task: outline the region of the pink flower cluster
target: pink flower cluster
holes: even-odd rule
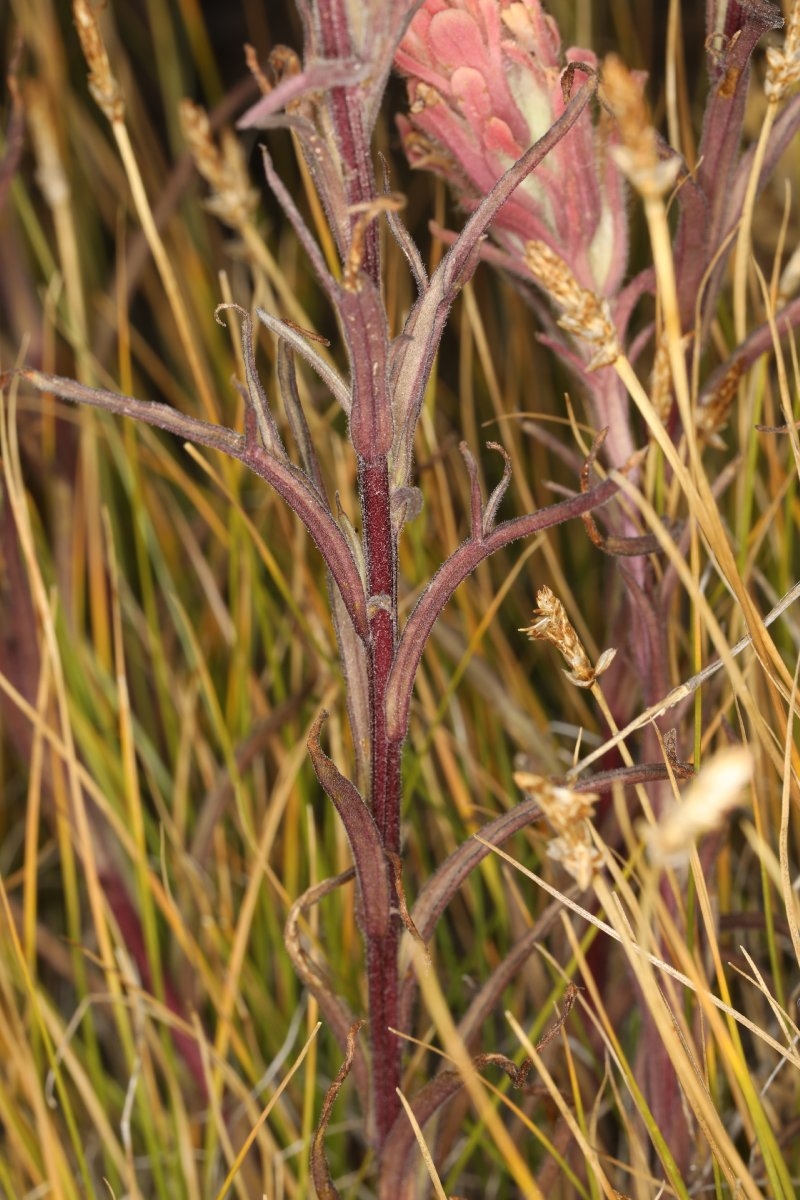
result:
[[[396,55],[395,65],[408,79],[410,114],[399,122],[409,162],[439,173],[454,187],[461,203],[469,210],[488,192],[504,171],[550,128],[566,106],[562,85],[572,63],[579,83],[581,71],[597,70],[596,56],[590,51],[572,48],[562,57],[559,31],[552,18],[544,14],[538,0],[428,0],[413,19]],[[523,258],[526,242],[542,240],[565,261],[578,283],[602,297],[613,297],[620,289],[626,265],[628,240],[623,178],[608,151],[613,138],[609,120],[603,114],[595,125],[588,108],[537,170],[520,186],[499,214],[492,233],[520,273],[526,274]]]

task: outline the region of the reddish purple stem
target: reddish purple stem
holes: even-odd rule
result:
[[[399,853],[399,818],[401,787],[399,752],[390,752],[386,729],[386,689],[395,654],[397,631],[396,543],[391,521],[390,492],[388,463],[385,455],[373,461],[359,462],[359,487],[362,509],[367,578],[369,635],[368,652],[371,719],[371,806],[385,849]],[[396,1091],[400,1081],[400,1047],[397,1039],[388,1029],[397,1026],[398,983],[397,978],[398,918],[393,916],[386,937],[367,936],[368,983],[375,1115],[378,1144],[382,1146],[400,1109]]]

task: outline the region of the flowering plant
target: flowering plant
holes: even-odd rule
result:
[[[434,0],[420,7],[398,49],[396,65],[408,78],[409,114],[397,118],[410,164],[436,172],[452,185],[461,204],[470,212],[525,149],[542,137],[562,114],[576,80],[598,73],[594,52],[570,47],[562,57],[559,29],[536,0]],[[609,113],[602,109],[596,123],[588,106],[536,171],[527,177],[496,217],[491,237],[504,249],[506,264],[524,276],[524,249],[529,241],[543,241],[567,263],[578,284],[606,298],[619,293],[627,264],[628,228],[623,177],[609,150],[618,139]]]
[[[411,166],[434,171],[449,182],[460,204],[471,211],[513,161],[560,117],[577,80],[599,74],[594,52],[571,47],[562,55],[559,29],[537,0],[434,0],[418,10],[400,46],[395,62],[408,79],[409,114],[397,119]],[[628,258],[628,222],[624,177],[612,153],[620,138],[613,114],[602,104],[596,121],[588,105],[535,173],[527,177],[497,216],[490,233],[495,246],[491,258],[554,298],[552,273],[543,279],[531,255],[531,247],[544,246],[567,287],[583,289],[608,331],[613,327],[611,358],[585,339],[585,312],[577,318],[577,328],[567,339],[552,324],[545,304],[537,307],[550,332],[549,342],[579,376],[592,399],[594,424],[610,428],[608,449],[614,463],[626,462],[634,447],[624,389],[611,370],[596,370],[613,361],[617,337],[622,339],[636,292],[621,294]],[[641,93],[644,76],[631,77]]]
[[[358,1021],[307,961],[295,929],[309,897],[299,899],[287,923],[287,944],[302,978],[314,992],[366,1094],[369,1137],[377,1150],[394,1160],[406,1154],[405,1119],[400,1108],[401,1044],[396,1031],[407,1025],[414,989],[401,972],[399,953],[404,922],[415,937],[430,938],[433,919],[484,853],[468,843],[430,883],[409,917],[403,896],[400,833],[402,748],[407,736],[414,679],[429,635],[454,590],[489,556],[512,542],[606,503],[618,489],[611,481],[525,516],[499,521],[499,510],[512,473],[508,455],[498,443],[489,443],[504,457],[503,477],[487,499],[481,493],[476,463],[465,442],[461,448],[470,482],[471,533],[425,585],[409,618],[401,625],[398,595],[398,547],[403,525],[420,511],[422,498],[412,479],[414,438],[428,380],[450,307],[475,265],[478,243],[514,192],[580,118],[597,82],[589,78],[516,162],[513,156],[431,278],[399,218],[401,199],[376,188],[370,157],[370,140],[389,67],[410,13],[401,1],[379,5],[380,19],[364,25],[336,0],[325,0],[314,8],[301,3],[306,39],[304,63],[285,49],[272,57],[274,85],[259,75],[264,95],[239,121],[241,128],[285,126],[295,132],[328,220],[340,263],[335,275],[263,146],[263,170],[337,317],[349,370],[344,378],[321,356],[315,335],[258,307],[254,316],[280,340],[278,378],[283,408],[300,463],[294,463],[255,362],[254,318],[237,304],[221,304],[216,317],[235,309],[241,322],[246,410],[243,431],[219,427],[161,403],[144,401],[27,368],[20,376],[35,388],[152,424],[239,460],[279,493],[299,517],[324,559],[331,580],[332,611],[344,673],[355,758],[350,778],[321,748],[322,712],[311,729],[307,745],[316,775],[348,832],[359,896],[358,909],[366,951],[370,1054],[354,1041]],[[331,502],[296,384],[294,355],[309,363],[344,412],[356,465],[362,533]],[[95,15],[86,0],[75,0],[78,25],[95,95],[121,144],[126,141],[124,107]],[[378,220],[385,215],[410,265],[420,292],[398,335],[392,338],[382,293]],[[249,196],[232,206],[228,195],[237,177],[204,148],[202,171],[215,187],[229,222],[247,229]],[[319,1194],[333,1195],[322,1143],[326,1114],[312,1156]],[[185,108],[184,119],[194,145],[206,147],[207,129],[195,109]],[[494,833],[504,836],[533,815],[530,804]]]

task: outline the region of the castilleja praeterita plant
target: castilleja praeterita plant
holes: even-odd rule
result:
[[[302,60],[285,49],[273,57],[274,84],[240,122],[241,128],[289,128],[299,144],[328,222],[339,260],[334,273],[263,147],[265,178],[292,227],[337,318],[349,372],[339,375],[316,349],[314,334],[261,309],[255,315],[279,340],[279,398],[295,445],[287,448],[257,367],[253,316],[236,305],[221,305],[216,317],[225,322],[233,308],[241,322],[247,404],[244,431],[222,428],[169,408],[27,369],[21,373],[35,388],[143,421],[238,459],[278,492],[305,525],[329,571],[332,612],[345,680],[355,762],[346,776],[321,747],[322,712],[307,743],[316,776],[344,824],[352,850],[359,922],[366,951],[368,1050],[356,1036],[358,1022],[300,946],[298,918],[344,878],[319,885],[296,902],[287,925],[287,945],[358,1079],[385,1200],[410,1193],[412,1136],[399,1099],[402,1042],[392,1030],[409,1030],[416,980],[399,969],[402,931],[427,943],[445,906],[490,849],[471,839],[422,886],[410,915],[403,895],[401,843],[402,754],[417,668],[433,625],[458,586],[490,555],[513,541],[590,512],[613,499],[619,485],[610,479],[528,516],[500,519],[512,467],[501,445],[488,443],[504,460],[502,480],[487,498],[480,493],[474,447],[460,446],[470,484],[470,533],[426,585],[404,623],[398,613],[398,546],[405,522],[420,518],[424,498],[414,481],[414,437],[433,363],[452,304],[483,256],[539,287],[557,311],[557,322],[537,299],[548,340],[584,384],[596,428],[610,426],[606,449],[611,467],[626,468],[640,440],[628,409],[637,385],[625,353],[627,324],[637,299],[654,284],[651,273],[625,285],[628,240],[623,177],[626,173],[647,202],[665,195],[682,173],[681,161],[658,143],[642,104],[643,80],[609,63],[598,105],[599,67],[590,51],[572,50],[562,59],[557,31],[536,0],[431,0],[423,5],[400,0],[297,0],[305,37]],[[719,292],[723,246],[742,205],[748,171],[738,152],[749,59],[761,33],[781,23],[771,5],[720,2],[708,5],[715,45],[701,169],[682,180],[682,213],[675,244],[678,307],[689,329],[701,277],[714,267],[703,296],[709,313]],[[371,142],[388,75],[394,63],[410,80],[410,112],[401,129],[410,159],[449,178],[470,216],[431,277],[399,217],[402,204],[384,170],[376,175]],[[346,415],[357,471],[361,533],[328,501],[323,456],[311,440],[296,386],[295,356],[313,368]],[[391,331],[383,302],[379,222],[386,220],[406,259],[419,293],[400,329]],[[76,22],[91,71],[91,91],[113,125],[122,121],[124,105],[90,8],[76,0]],[[655,543],[635,540],[629,517],[622,515],[604,549],[638,555],[633,581],[654,613],[657,608],[641,558]],[[456,1077],[440,1076],[414,1100],[417,1118],[424,1123],[460,1085]],[[486,828],[486,841],[497,844],[541,812],[532,798]],[[335,1196],[321,1143],[335,1090],[329,1094],[311,1156],[318,1194]],[[683,418],[668,393],[662,433],[650,430],[671,465]],[[797,125],[795,107],[776,121],[763,151],[768,166]],[[473,1030],[510,977],[501,971],[472,1014]],[[654,660],[642,674],[658,696],[665,691],[658,652],[644,639]],[[710,321],[703,319],[694,353],[703,346]],[[763,351],[764,340],[747,345],[750,358]],[[582,886],[593,865],[578,868]]]
[[[514,541],[580,515],[608,501],[617,489],[611,481],[525,517],[497,520],[512,468],[506,459],[502,480],[487,500],[481,497],[471,448],[461,447],[471,486],[471,533],[431,579],[402,628],[398,616],[397,547],[404,523],[418,514],[423,500],[413,481],[413,440],[428,379],[451,305],[477,264],[480,241],[517,187],[541,164],[587,110],[598,85],[594,74],[579,77],[534,143],[497,180],[431,278],[397,216],[400,200],[375,179],[370,142],[388,73],[412,12],[406,2],[379,3],[367,19],[363,5],[324,0],[316,6],[300,4],[305,38],[304,61],[281,54],[282,79],[239,123],[244,127],[288,126],[300,142],[334,237],[342,266],[335,279],[264,148],[265,177],[294,229],[337,316],[349,366],[349,379],[333,373],[302,330],[260,310],[257,317],[281,339],[281,398],[300,453],[300,466],[289,457],[257,370],[251,315],[239,308],[246,368],[247,413],[244,433],[219,428],[168,408],[31,371],[22,373],[33,385],[66,398],[134,417],[237,458],[278,491],[303,522],[324,559],[332,581],[333,612],[348,691],[348,710],[357,758],[352,779],[344,776],[321,748],[322,713],[308,742],[316,774],[344,823],[352,848],[368,974],[369,1059],[368,1120],[376,1148],[384,1147],[398,1118],[402,1044],[392,1030],[402,1025],[398,953],[400,938],[401,763],[415,674],[434,623],[457,587],[492,553]],[[311,443],[294,382],[295,353],[314,367],[348,416],[350,438],[357,460],[362,536],[330,509],[317,450]],[[392,338],[382,300],[378,219],[386,215],[413,271],[419,295],[401,330]],[[122,102],[89,7],[80,4],[77,23],[91,70],[90,87],[112,122],[121,118]],[[415,916],[416,933],[427,941],[436,916],[486,850],[472,844],[426,896],[427,919]],[[354,1023],[344,1004],[317,980],[297,952],[299,966],[343,1046]],[[532,818],[535,806],[525,806],[507,831]]]

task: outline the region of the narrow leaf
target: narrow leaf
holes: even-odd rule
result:
[[[494,527],[498,511],[510,483],[512,471],[510,457],[502,445],[493,441],[487,442],[487,448],[496,450],[503,458],[504,462],[502,478],[493,490],[486,504],[483,521],[483,535],[487,537]]]
[[[344,412],[349,414],[351,407],[350,393],[346,383],[325,361],[296,327],[268,313],[261,308],[257,308],[256,313],[262,323],[284,343],[288,344],[295,351],[314,369]]]
[[[68,378],[46,374],[33,369],[25,369],[15,373],[40,391],[53,393],[63,399],[86,404],[123,416],[134,418],[163,429],[185,440],[223,452],[241,461],[273,487],[300,518],[326,562],[359,637],[366,641],[369,632],[363,584],[345,537],[329,510],[322,502],[313,485],[294,464],[281,462],[235,431],[189,416],[159,402],[148,402],[102,389],[91,388]]]
[[[291,194],[276,171],[266,146],[261,145],[262,161],[267,182],[292,226],[300,243],[307,255],[316,275],[326,294],[335,308],[339,289],[328,269],[321,250],[304,220]]]
[[[287,105],[310,93],[326,93],[332,87],[352,85],[365,79],[371,74],[371,66],[354,57],[346,60],[337,59],[327,60],[319,59],[305,68],[300,74],[290,76],[282,81],[270,92],[263,96],[240,117],[236,124],[238,129],[259,128],[269,128],[281,124],[280,111]]]
[[[617,484],[608,479],[588,493],[572,497],[530,514],[504,522],[479,542],[473,536],[454,551],[436,573],[414,608],[403,630],[387,685],[387,734],[391,740],[403,741],[407,731],[411,695],[414,679],[429,635],[437,618],[455,590],[481,562],[497,550],[522,537],[530,536],[552,526],[574,518],[608,501],[617,492]]]
[[[459,448],[467,469],[470,485],[470,530],[471,540],[480,543],[483,539],[483,505],[477,464],[473,455],[465,441],[460,441]]]
[[[216,307],[214,315],[217,323],[224,326],[219,314],[229,309],[236,311],[242,322],[242,345],[245,369],[248,403],[254,415],[263,447],[271,454],[284,462],[289,460],[270,408],[268,398],[257,371],[253,341],[252,320],[246,309],[236,303],[223,303]]]
[[[389,227],[400,249],[407,261],[418,290],[419,296],[424,293],[428,285],[428,274],[420,252],[409,232],[396,211],[388,210],[387,217]],[[384,194],[388,195],[391,191],[388,165],[384,156],[380,153],[379,157],[383,168],[383,186]]]
[[[328,714],[323,709],[315,722],[308,737],[308,748],[318,780],[333,803],[345,827],[353,855],[361,897],[361,920],[365,933],[371,937],[383,937],[387,932],[390,920],[391,888],[387,863],[379,831],[370,810],[353,783],[343,775],[322,749],[319,740],[320,729]]]
[[[303,944],[299,926],[300,919],[315,905],[337,888],[353,878],[355,873],[352,867],[339,875],[308,888],[292,905],[287,916],[284,934],[286,948],[298,977],[317,1001],[321,1012],[330,1026],[343,1051],[346,1047],[348,1033],[355,1019],[345,1001],[334,993],[322,970],[313,960]],[[359,1092],[365,1093],[368,1085],[367,1067],[364,1055],[358,1052],[353,1067]]]
[[[313,484],[321,499],[327,503],[325,486],[319,462],[299,395],[293,350],[285,341],[279,341],[276,370],[281,397],[295,443],[299,451],[305,474]]]
[[[351,1069],[355,1052],[355,1039],[365,1021],[358,1021],[353,1024],[348,1034],[345,1060],[328,1090],[323,1105],[318,1126],[313,1139],[311,1153],[311,1161],[312,1177],[319,1200],[338,1200],[339,1194],[333,1183],[324,1149],[324,1139],[333,1106],[341,1088]]]

